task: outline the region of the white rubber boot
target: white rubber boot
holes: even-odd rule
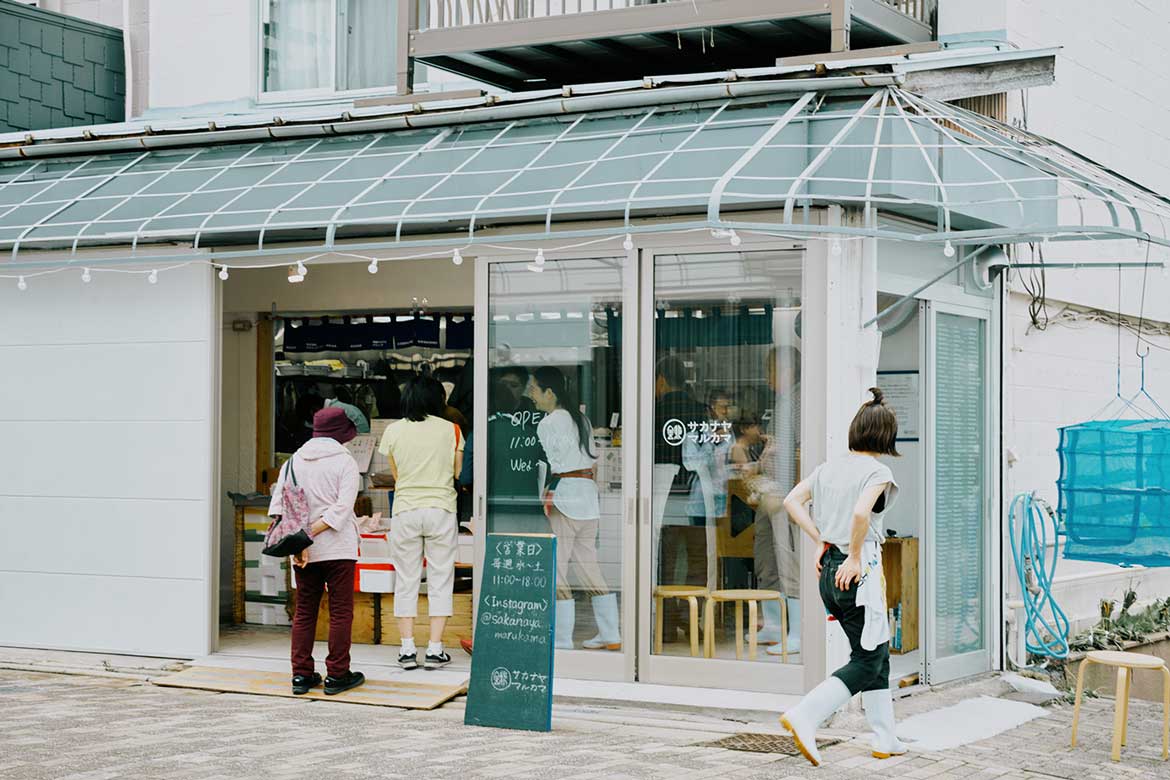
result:
[[[575,599],[556,600],[555,629],[555,649],[573,649],[573,636],[575,620]]]
[[[801,650],[801,614],[800,599],[787,596],[788,622],[787,649],[788,654],[799,654]],[[781,645],[777,644],[767,647],[766,652],[772,655],[781,655],[783,651]]]
[[[791,733],[798,748],[807,760],[815,766],[821,766],[821,758],[816,745],[816,732],[819,726],[853,697],[845,684],[837,677],[831,676],[811,691],[793,708],[783,714],[780,719],[780,724]]]
[[[868,723],[874,732],[873,750],[872,754],[875,758],[884,759],[904,754],[908,751],[907,746],[896,738],[894,712],[891,690],[886,689],[862,692],[861,697]]]
[[[595,619],[598,627],[598,634],[592,639],[584,641],[582,646],[587,649],[604,649],[617,651],[621,649],[621,643],[617,597],[615,593],[611,593],[592,597],[592,602]]]
[[[757,633],[757,640],[759,644],[770,645],[777,645],[781,640],[781,610],[779,601],[763,601],[760,605],[763,616],[764,627]]]

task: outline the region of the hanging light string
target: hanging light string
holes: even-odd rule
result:
[[[376,275],[380,263],[404,260],[419,260],[448,258],[458,267],[465,261],[462,252],[478,247],[533,256],[527,267],[534,271],[543,271],[546,261],[546,252],[556,254],[620,241],[624,251],[632,251],[634,244],[634,235],[627,224],[623,232],[554,246],[532,246],[532,239],[524,238],[528,245],[469,242],[451,249],[445,248],[430,251],[378,256],[340,249],[315,252],[292,263],[288,259],[264,263],[244,262],[232,263],[211,255],[148,268],[129,268],[92,264],[82,267],[81,280],[88,284],[97,273],[118,273],[146,276],[151,285],[158,282],[159,274],[193,265],[203,265],[217,270],[219,279],[228,281],[231,271],[289,268],[291,281],[302,282],[308,273],[309,265],[328,257],[368,261],[367,271]],[[842,234],[830,231],[818,234],[754,226],[730,228],[691,227],[678,229],[644,229],[638,232],[663,236],[709,232],[712,237],[727,240],[731,249],[740,249],[744,235],[784,239],[799,242],[824,241],[831,255],[840,256],[844,242],[875,240],[873,236],[863,233]],[[0,273],[0,279],[16,279],[20,290],[27,290],[29,280],[77,269],[79,265],[72,260],[55,268],[17,273]],[[955,254],[954,244],[948,240],[941,251],[949,258]],[[1042,238],[1045,244],[1061,234],[1046,234]],[[1145,240],[1147,261],[1152,240]],[[134,261],[133,253],[127,260]],[[911,240],[892,238],[886,240]]]

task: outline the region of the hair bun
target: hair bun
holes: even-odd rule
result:
[[[877,387],[871,387],[868,391],[874,396],[870,405],[880,405],[883,403],[884,395],[881,389]]]

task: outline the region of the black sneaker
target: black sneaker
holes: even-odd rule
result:
[[[443,651],[438,654],[426,653],[424,661],[424,665],[426,669],[437,669],[445,666],[451,662],[451,658],[447,652]]]
[[[334,695],[356,687],[365,682],[364,674],[359,672],[349,671],[345,675],[338,677],[326,677],[324,685],[324,693],[327,695]]]
[[[399,655],[397,663],[400,668],[407,670],[418,669],[417,652],[409,654],[403,653]]]
[[[302,695],[307,693],[312,689],[322,684],[322,679],[320,674],[314,672],[311,676],[299,675],[295,675],[292,679],[292,691],[294,695]]]

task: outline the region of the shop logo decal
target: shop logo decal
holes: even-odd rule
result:
[[[672,418],[665,423],[662,430],[662,436],[666,443],[672,446],[678,446],[682,444],[686,437],[687,431],[686,425],[680,420],[676,418]]]

